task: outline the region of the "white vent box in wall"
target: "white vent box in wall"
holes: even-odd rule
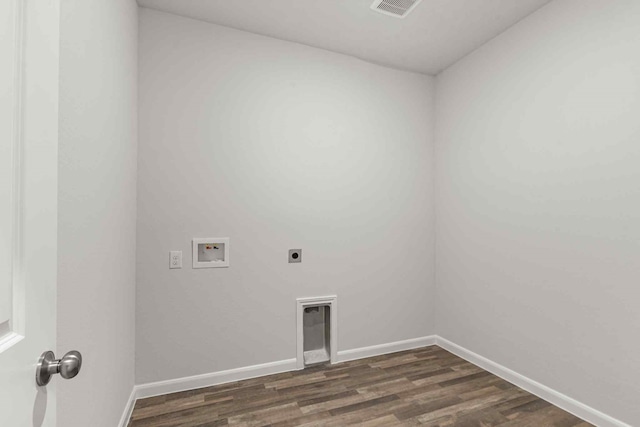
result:
[[[307,366],[330,361],[330,305],[319,304],[319,305],[305,307],[303,313],[303,353],[304,365]]]
[[[194,238],[192,242],[193,246],[192,249],[193,269],[205,268],[214,268],[229,267],[229,238]]]
[[[391,16],[398,18],[405,18],[422,0],[374,0],[373,5],[372,3],[371,8],[375,11],[386,15]]]
[[[325,297],[301,298],[297,299],[297,357],[296,364],[298,369],[302,369],[308,366],[326,362],[337,363],[337,296],[331,296]]]

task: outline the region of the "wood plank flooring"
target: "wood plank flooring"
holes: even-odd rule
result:
[[[592,425],[560,409],[438,347],[433,346],[334,365],[328,365],[195,390],[138,400],[128,427],[170,427],[263,426],[278,427],[301,426],[389,426],[532,427],[584,427]]]

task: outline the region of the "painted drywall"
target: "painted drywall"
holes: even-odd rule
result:
[[[640,367],[636,357],[640,352],[640,311],[637,303],[640,299],[640,89],[640,2],[633,0],[556,0],[437,76],[436,116],[437,334],[631,425],[640,425]]]
[[[342,55],[141,8],[140,15],[139,111],[140,125],[138,192],[136,379],[138,384],[296,358],[296,297],[338,295],[338,351],[431,335],[433,331],[433,297],[432,102],[433,78],[381,67]],[[191,239],[195,237],[230,237],[230,267],[226,269],[191,269]],[[184,269],[169,270],[169,250],[183,250]],[[303,248],[303,263],[287,264],[290,248]]]
[[[61,0],[59,199],[58,347],[55,352],[59,356],[72,349],[81,351],[84,361],[81,373],[71,381],[58,380],[58,427],[112,427],[118,424],[134,384],[136,175],[137,147],[137,6],[134,0],[87,1],[83,0]]]

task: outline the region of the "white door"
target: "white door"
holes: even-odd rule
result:
[[[47,387],[38,387],[35,380],[36,364],[43,351],[55,349],[56,319],[57,214],[57,180],[59,0],[0,0],[0,427],[55,426],[55,385],[60,379],[54,377]]]

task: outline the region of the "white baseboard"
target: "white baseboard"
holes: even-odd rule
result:
[[[435,335],[424,337],[348,350],[338,351],[337,356],[338,362],[343,362],[408,350],[427,346],[436,345],[480,367],[578,417],[599,427],[631,427],[631,426],[518,373],[439,336]],[[279,373],[297,370],[295,358],[280,361],[187,377],[164,381],[143,384],[135,386],[121,420],[120,427],[126,427],[137,399],[189,390]]]
[[[559,392],[520,374],[486,358],[443,338],[438,336],[436,339],[436,345],[466,360],[523,389],[560,408],[590,423],[600,427],[632,427],[625,423],[571,398]]]
[[[134,385],[126,405],[122,416],[118,425],[120,427],[127,427],[133,411],[135,405],[136,397],[136,390]]]
[[[297,370],[297,359],[288,359],[280,361],[222,371],[188,377],[137,385],[135,386],[120,423],[120,427],[126,427],[129,420],[137,399],[139,399],[211,386],[285,372]],[[337,359],[341,362],[380,355],[432,345],[437,341],[435,335],[396,342],[338,352]]]
[[[136,396],[137,399],[201,388],[242,380],[296,370],[296,358],[250,366],[222,371],[175,379],[143,384],[135,386]]]
[[[425,337],[417,338],[366,347],[348,350],[338,351],[337,356],[338,362],[343,362],[392,353],[402,351],[428,346],[436,344],[436,336],[427,336]]]
[[[138,399],[217,385],[226,383],[279,373],[297,370],[296,359],[289,359],[280,361],[210,373],[175,379],[143,384],[135,386],[135,398]],[[362,348],[342,351],[337,352],[337,361],[342,362],[407,350],[436,344],[436,336],[429,336]]]

